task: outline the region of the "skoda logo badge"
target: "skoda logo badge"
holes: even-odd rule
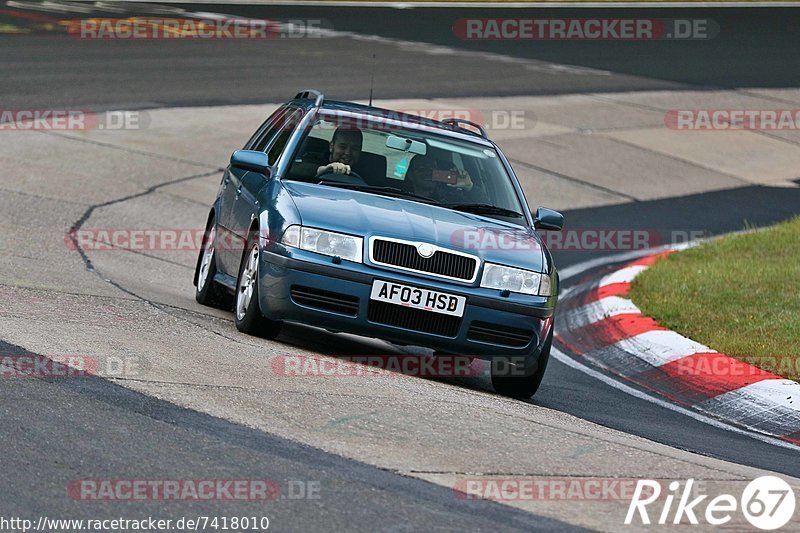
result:
[[[417,247],[418,254],[424,258],[430,258],[434,253],[434,248],[431,244],[423,243]]]

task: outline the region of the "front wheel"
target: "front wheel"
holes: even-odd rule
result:
[[[508,375],[514,371],[508,369],[508,365],[502,365],[505,367],[499,372],[493,360],[492,369],[492,384],[496,392],[502,395],[518,399],[527,399],[532,397],[538,390],[544,375],[549,358],[552,344],[553,334],[553,327],[551,326],[547,339],[537,360],[537,365],[535,370],[530,374],[524,371],[524,375]]]
[[[235,325],[238,330],[248,334],[271,339],[276,338],[280,331],[281,323],[267,319],[262,315],[259,305],[259,279],[258,274],[260,254],[257,238],[248,240],[247,250],[241,264],[237,281],[236,296],[234,310]]]

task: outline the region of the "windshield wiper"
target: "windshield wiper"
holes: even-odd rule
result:
[[[488,204],[470,204],[457,203],[453,204],[440,204],[444,207],[456,210],[477,214],[494,215],[517,218],[524,218],[523,214],[512,210]]]
[[[318,184],[323,185],[332,186],[350,189],[379,194],[383,194],[396,197],[403,197],[415,199],[427,203],[436,203],[436,200],[425,196],[415,194],[402,189],[393,187],[373,186],[327,180],[322,180]]]

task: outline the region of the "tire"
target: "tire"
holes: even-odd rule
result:
[[[259,304],[259,289],[258,272],[260,260],[260,253],[257,235],[248,239],[246,249],[240,267],[236,285],[236,292],[234,304],[234,319],[236,327],[239,331],[252,335],[270,339],[277,337],[280,332],[281,326],[280,322],[270,320],[262,315]]]
[[[203,238],[203,243],[198,258],[194,282],[196,287],[195,296],[196,301],[203,305],[223,309],[230,309],[232,301],[230,294],[213,279],[217,273],[216,262],[216,227],[215,220],[212,216]]]
[[[550,354],[553,336],[553,327],[551,326],[547,339],[537,360],[536,368],[532,373],[519,376],[500,375],[495,373],[496,369],[494,363],[492,366],[492,385],[497,393],[509,397],[519,399],[530,399],[538,390],[545,373]]]

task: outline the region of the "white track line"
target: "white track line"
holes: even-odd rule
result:
[[[673,361],[687,357],[697,353],[712,353],[714,350],[680,335],[674,331],[666,330],[652,330],[618,341],[614,346],[621,350],[631,354],[655,367],[660,367]]]
[[[636,259],[657,253],[671,248],[662,245],[662,247],[650,248],[642,250],[636,250],[620,254],[612,254],[587,261],[562,269],[558,269],[560,280],[563,281],[569,279],[594,268],[604,265]]]
[[[610,296],[587,304],[579,308],[568,312],[572,317],[570,320],[570,325],[572,329],[589,325],[606,318],[622,314],[641,314],[640,310],[631,300],[615,296]]]
[[[641,391],[573,359],[553,346],[551,353],[559,361],[571,367],[595,378],[615,388],[633,396],[685,415],[718,428],[745,435],[758,440],[784,448],[797,450],[798,446],[786,441],[759,433],[754,430],[745,430],[720,421],[716,419],[676,405]],[[639,258],[656,253],[660,250],[689,248],[701,242],[697,241],[690,243],[683,243],[678,246],[666,246],[645,250],[639,250],[626,253],[606,256],[573,265],[560,271],[560,280],[564,281],[597,267]]]
[[[602,287],[608,285],[619,283],[631,283],[636,276],[648,268],[646,265],[633,265],[621,269],[603,277],[600,282],[599,286]]]
[[[695,241],[661,246],[640,250],[636,250],[620,254],[611,254],[587,261],[558,270],[561,282],[582,273],[597,267],[624,261],[637,259],[643,257],[656,254],[662,251],[672,250],[679,251],[696,246],[709,239],[703,239]],[[726,235],[744,233],[742,232],[734,232]],[[562,297],[569,291],[566,291],[560,296]]]
[[[551,353],[557,360],[570,367],[597,379],[610,386],[634,397],[641,399],[715,427],[742,435],[776,446],[797,451],[798,447],[792,443],[751,431],[744,430],[691,410],[679,406],[652,396],[603,374],[576,361],[553,346]]]
[[[706,400],[705,404],[713,403],[724,406],[727,402],[745,402],[755,409],[760,409],[764,407],[778,407],[789,410],[800,412],[800,384],[792,380],[786,379],[766,379],[745,386]]]

